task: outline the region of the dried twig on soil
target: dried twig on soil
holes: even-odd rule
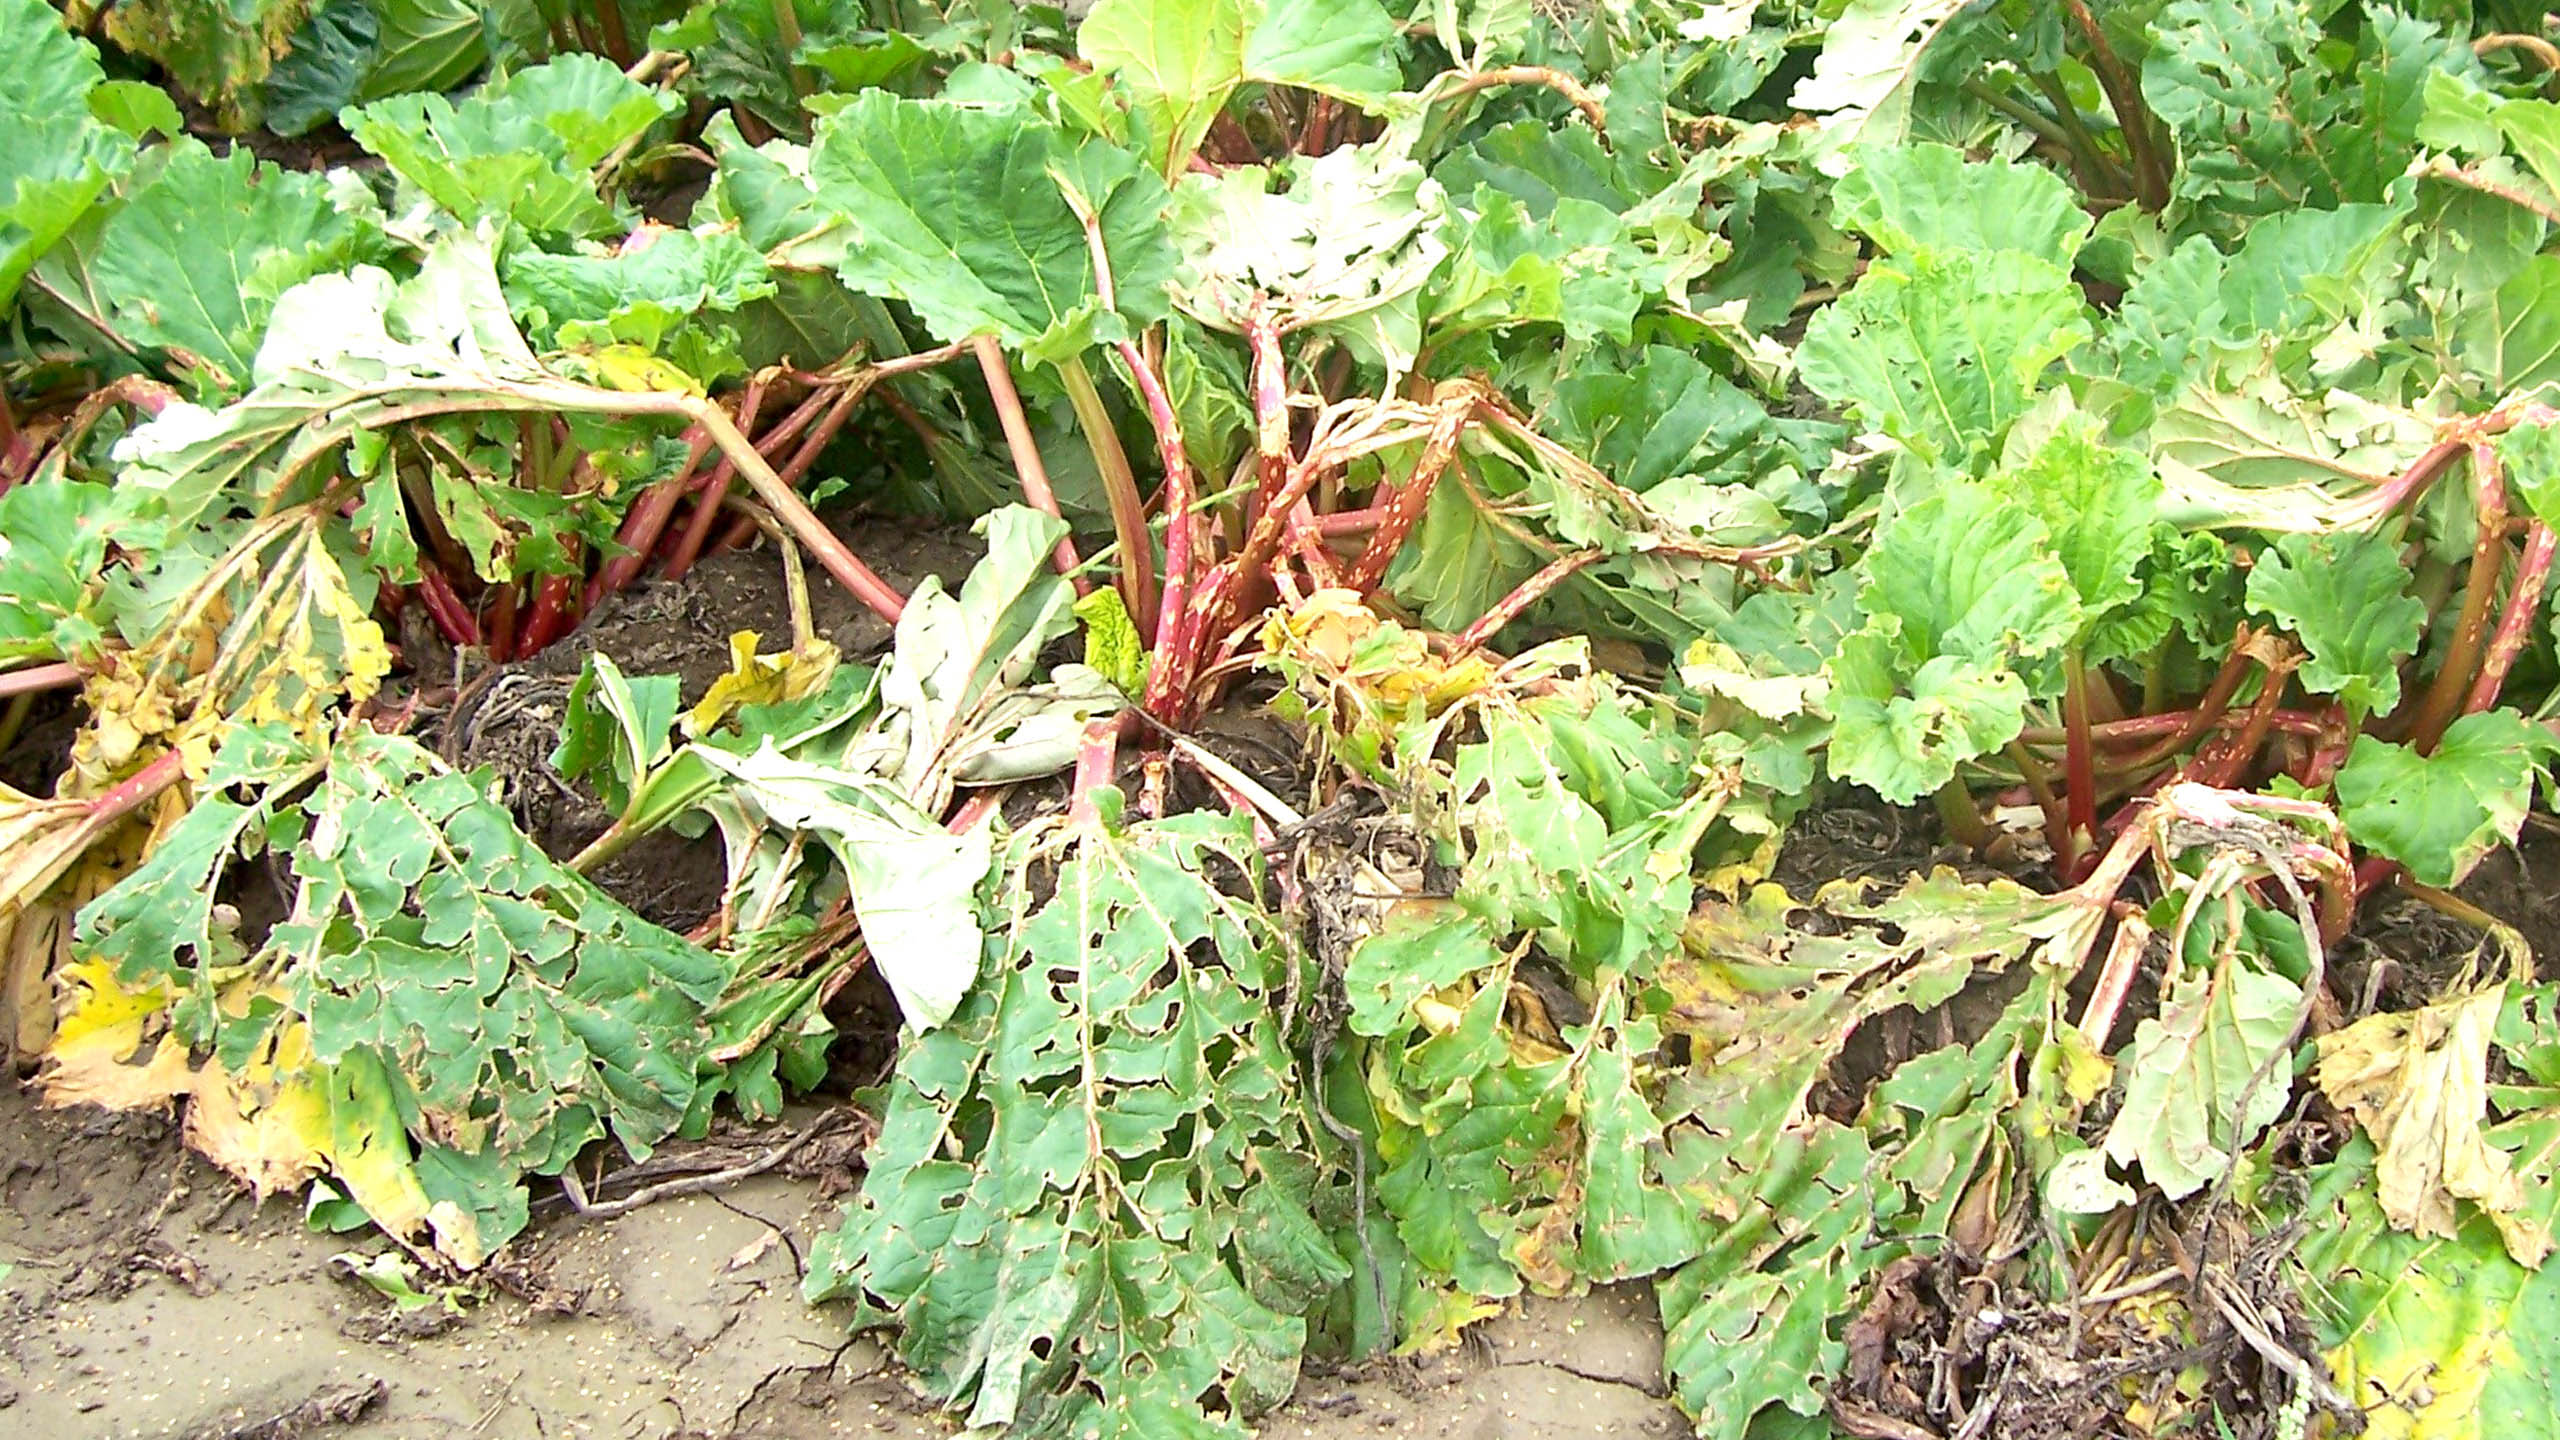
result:
[[[561,1190],[575,1214],[584,1219],[611,1219],[660,1200],[716,1190],[774,1169],[810,1142],[843,1125],[856,1111],[836,1110],[823,1115],[795,1136],[752,1160],[717,1171],[670,1180],[642,1188],[625,1197],[608,1201],[591,1200],[573,1165],[560,1173]]]

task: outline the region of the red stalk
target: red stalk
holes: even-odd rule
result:
[[[1290,425],[1279,331],[1256,296],[1243,327],[1253,353],[1252,372],[1257,423],[1257,443],[1261,472],[1256,502],[1267,510],[1288,486],[1290,466]]]
[[[1565,579],[1605,557],[1601,551],[1595,549],[1576,552],[1558,558],[1525,580],[1457,638],[1454,652],[1462,655],[1481,648],[1499,631]]]
[[[1196,555],[1205,553],[1194,508],[1196,486],[1185,448],[1178,416],[1151,364],[1133,343],[1123,341],[1116,347],[1128,367],[1154,427],[1163,477],[1159,501],[1166,518],[1166,562],[1157,613],[1144,621],[1159,645],[1179,627],[1173,619],[1187,610]],[[1158,653],[1157,670],[1177,668],[1164,663],[1169,657]],[[1149,700],[1155,699],[1151,683]]]
[[[433,565],[422,565],[420,582],[417,593],[440,632],[449,643],[459,648],[478,648],[483,642],[477,618],[456,592],[447,576]]]
[[[627,514],[615,538],[624,552],[609,559],[585,587],[584,608],[591,610],[605,596],[625,588],[646,563],[675,506],[689,486],[711,443],[708,433],[697,426],[690,434],[686,461],[674,475],[647,490]],[[759,393],[751,384],[747,402],[752,405]]]
[[[2524,551],[2503,612],[2466,705],[2467,712],[2484,711],[2494,704],[2511,668],[2531,639],[2531,633],[2560,543],[2560,533],[2539,518],[2529,523]]]
[[[517,658],[516,639],[518,592],[512,582],[496,586],[487,624],[482,629],[487,641],[487,653],[492,663],[505,664]]]
[[[2064,658],[2066,686],[2065,712],[2068,737],[2066,753],[2067,833],[2054,837],[2057,862],[2066,878],[2076,872],[2083,848],[2093,843],[2097,832],[2096,783],[2087,673],[2076,650]]]
[[[2507,509],[2503,469],[2493,445],[2484,439],[2473,442],[2470,450],[2477,530],[2462,612],[2441,667],[2422,702],[2410,734],[2410,744],[2420,754],[2431,754],[2471,690],[2489,637],[2490,616],[2507,557],[2506,527]]]
[[[1363,553],[1344,573],[1344,584],[1366,597],[1381,583],[1390,564],[1426,510],[1432,490],[1453,459],[1465,422],[1471,417],[1472,405],[1444,401],[1427,437],[1422,454],[1407,481],[1375,508],[1380,519]]]

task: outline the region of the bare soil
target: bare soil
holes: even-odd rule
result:
[[[0,1282],[0,1434],[55,1440],[266,1440],[323,1435],[360,1440],[811,1440],[833,1436],[944,1437],[954,1429],[905,1386],[873,1342],[849,1337],[842,1307],[810,1308],[798,1296],[801,1257],[838,1214],[823,1182],[762,1175],[713,1194],[679,1196],[600,1222],[555,1212],[513,1246],[499,1281],[457,1315],[432,1307],[406,1313],[332,1264],[332,1255],[383,1251],[379,1236],[312,1234],[289,1198],[258,1205],[182,1147],[162,1118],[40,1110],[25,1090],[0,1090],[0,1265],[13,1267]],[[1518,1440],[1682,1435],[1686,1423],[1659,1394],[1660,1340],[1648,1293],[1638,1286],[1573,1303],[1536,1302],[1487,1326],[1482,1340],[1450,1355],[1308,1376],[1296,1402],[1264,1420],[1265,1435],[1313,1440],[1384,1436]]]

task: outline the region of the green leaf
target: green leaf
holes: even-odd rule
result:
[[[771,127],[793,136],[806,135],[808,122],[800,86],[811,70],[844,95],[891,81],[927,62],[931,52],[904,33],[871,30],[871,8],[857,0],[797,0],[791,11],[803,38],[796,53],[783,39],[772,0],[700,0],[683,17],[652,32],[651,48],[680,51],[692,61],[685,83],[694,93],[744,107]]]
[[[91,115],[138,142],[155,135],[172,140],[186,134],[183,117],[164,89],[138,81],[119,80],[103,82],[88,95]]]
[[[777,293],[764,260],[729,230],[671,230],[652,235],[645,245],[625,247],[608,256],[558,254],[526,249],[508,255],[502,272],[510,308],[532,343],[543,349],[635,344],[662,354],[674,333],[699,312],[732,310]]]
[[[5,310],[30,267],[72,228],[115,178],[131,166],[134,148],[130,139],[95,122],[89,104],[103,77],[93,46],[67,32],[60,12],[39,0],[0,0],[0,52],[12,57],[0,79],[0,310]]]
[[[61,659],[80,653],[99,639],[90,590],[105,565],[111,493],[107,486],[66,479],[21,483],[0,494],[0,660]]]
[[[1847,295],[1811,318],[1798,354],[1804,382],[1923,457],[1961,463],[1996,450],[2009,425],[2026,410],[2049,368],[2089,338],[2080,291],[2057,265],[2016,252],[1925,252],[1872,267]]]
[[[2298,636],[2310,656],[2297,677],[2311,692],[2336,695],[2357,716],[2390,711],[2400,698],[2399,663],[2416,650],[2426,618],[2425,604],[2405,591],[2410,574],[2401,561],[2399,543],[2374,532],[2321,535],[2287,534],[2258,556],[2246,592],[2251,606],[2274,616]]]
[[[1920,251],[2017,251],[2068,269],[2091,224],[2066,181],[2046,165],[2005,160],[1974,162],[1953,146],[1928,143],[1892,147],[1868,146],[1855,151],[1855,164],[1833,190],[1839,223],[1870,238],[1888,255],[1907,255]]]
[[[1292,1157],[1322,1153],[1290,1081],[1295,1063],[1278,1023],[1279,987],[1297,965],[1285,934],[1258,906],[1222,888],[1218,875],[1240,875],[1250,893],[1264,873],[1246,825],[1198,814],[1118,835],[1091,829],[1076,837],[1037,904],[1027,875],[1008,883],[1009,914],[989,950],[989,979],[948,1026],[904,1047],[862,1189],[838,1230],[814,1244],[806,1287],[811,1298],[858,1297],[871,1317],[899,1325],[898,1353],[934,1398],[967,1412],[967,1424],[1025,1435],[1222,1435],[1288,1395],[1307,1336],[1306,1313],[1351,1274],[1330,1245],[1314,1241],[1317,1171]],[[1199,1411],[1216,1390],[1233,1420],[1211,1423]]]
[[[677,99],[634,82],[608,61],[589,55],[570,55],[493,80],[457,105],[436,94],[402,94],[351,109],[340,117],[352,136],[435,203],[456,216],[504,213],[535,234],[592,237],[616,231],[621,222],[597,192],[591,170],[606,156],[679,108]]]
[[[297,898],[251,962],[278,980],[280,1002],[237,1013],[204,1004],[195,1040],[228,1055],[248,1054],[282,1018],[306,1024],[311,1059],[340,1086],[383,1085],[369,1133],[347,1133],[330,1163],[353,1175],[361,1153],[392,1145],[389,1174],[408,1173],[406,1138],[420,1142],[410,1186],[454,1206],[450,1218],[434,1218],[436,1245],[468,1266],[526,1223],[519,1172],[557,1173],[589,1142],[610,1133],[637,1156],[673,1131],[690,1103],[707,1039],[704,1018],[731,978],[723,962],[638,917],[550,859],[514,825],[484,776],[455,775],[408,738],[359,730],[330,755],[318,789],[285,809],[280,800],[307,779],[313,758],[270,735],[226,744],[212,782],[268,786],[251,806],[212,796],[188,815],[192,844],[162,849],[82,914],[81,951],[117,961],[122,975],[206,996],[236,972],[238,941],[220,928],[211,905],[222,874],[245,837],[289,852]],[[358,1182],[355,1197],[404,1239],[416,1239],[427,1208]]]
[[[260,89],[264,125],[281,135],[299,136],[334,118],[341,109],[358,101],[364,78],[375,62],[380,24],[373,0],[322,0],[310,12],[287,52],[267,75]]]
[[[2103,1147],[2117,1164],[2140,1164],[2144,1175],[2172,1199],[2182,1199],[2223,1176],[2234,1153],[2282,1114],[2291,1099],[2293,1074],[2284,1049],[2305,1004],[2297,984],[2235,960],[2214,969],[2188,969],[2175,978],[2159,1015],[2140,1022],[2126,1060],[2124,1098]]]
[[[2458,316],[2454,325],[2453,351],[2486,392],[2514,394],[2560,380],[2560,256],[2537,254],[2488,295],[2476,298]]]
[[[2135,572],[2152,551],[2153,531],[2164,488],[2141,453],[2110,444],[2095,420],[2075,411],[2024,455],[1992,472],[1985,483],[2043,524],[2053,553],[2077,593],[2084,636],[2104,619],[2136,603],[2144,589]]]
[[[2404,865],[2417,880],[2442,888],[2457,885],[2496,846],[2514,843],[2531,806],[2536,783],[2549,784],[2553,758],[2560,755],[2560,738],[2511,710],[2490,710],[2464,716],[2450,724],[2433,753],[2422,757],[2407,747],[2360,735],[2335,781],[2341,817],[2357,844]]]
[[[489,57],[482,7],[470,0],[372,0],[378,21],[373,62],[354,98],[362,102],[413,91],[443,91],[461,84]]]
[[[1987,485],[1948,482],[1884,526],[1867,558],[1858,600],[1868,616],[1864,628],[1844,639],[1826,667],[1836,725],[1828,758],[1832,775],[1867,785],[1894,803],[1907,803],[1948,783],[1961,763],[2005,746],[2022,730],[2028,691],[2012,667],[2021,659],[2052,653],[2079,632],[2081,616],[2072,578],[2054,555],[2051,538],[2033,513]]]
[[[808,259],[831,264],[849,287],[910,304],[938,340],[990,334],[1041,359],[1061,359],[1165,317],[1174,258],[1161,219],[1165,190],[1131,155],[1095,141],[1078,142],[1022,109],[981,109],[944,101],[911,101],[876,90],[863,92],[821,124],[806,166],[815,206],[834,232]],[[1091,248],[1069,192],[1097,217],[1115,288],[1116,310],[1102,306]]]
[[[1214,177],[1186,176],[1176,191],[1171,226],[1185,265],[1175,302],[1192,317],[1229,331],[1239,330],[1251,304],[1262,303],[1282,329],[1326,331],[1342,335],[1363,358],[1399,372],[1409,367],[1420,343],[1420,292],[1448,252],[1447,198],[1420,165],[1381,146],[1339,148],[1319,158],[1294,157],[1278,166],[1233,166]]]
[[[1099,0],[1077,30],[1078,52],[1098,71],[1113,75],[1135,98],[1152,136],[1151,161],[1168,177],[1180,174],[1236,88],[1249,81],[1302,87],[1370,104],[1399,88],[1401,77],[1394,58],[1402,46],[1396,21],[1374,0],[1308,0],[1271,6],[1268,0]]]
[[[189,141],[106,224],[92,267],[96,279],[114,299],[114,328],[129,341],[166,352],[179,367],[194,372],[202,389],[219,395],[245,389],[278,298],[306,279],[377,258],[386,245],[376,216],[342,210],[326,179],[258,162],[244,146],[220,157]]]

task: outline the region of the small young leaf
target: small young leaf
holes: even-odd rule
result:
[[[2288,534],[2260,554],[2248,582],[2248,603],[2282,621],[2299,637],[2310,656],[2298,677],[2311,692],[2335,695],[2357,715],[2388,711],[2398,703],[2401,688],[2397,665],[2416,649],[2426,616],[2424,604],[2405,590],[2410,575],[2401,563],[2398,543],[2385,535],[2361,532],[2323,535]]]

